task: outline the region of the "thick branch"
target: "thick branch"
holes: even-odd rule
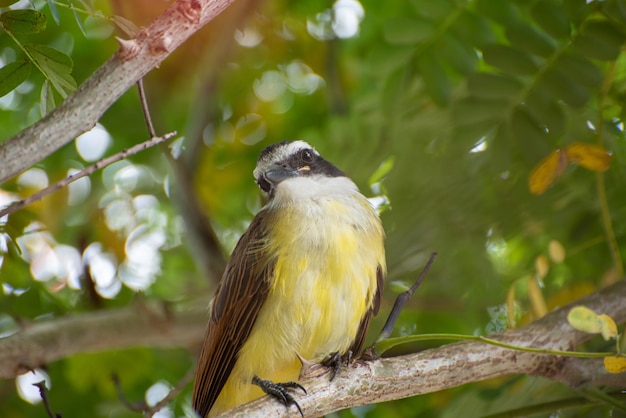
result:
[[[170,312],[163,304],[153,304],[141,303],[134,306],[116,310],[103,311],[75,316],[64,317],[31,325],[14,335],[0,339],[0,378],[12,378],[21,373],[79,353],[104,351],[141,346],[168,348],[173,347],[190,347],[199,346],[208,318],[207,304],[182,312]]]
[[[104,112],[127,90],[162,61],[183,42],[222,11],[235,0],[178,0],[150,25],[139,33],[134,40],[120,40],[120,48],[115,55],[101,67],[58,107],[39,121],[24,130],[9,140],[0,144],[0,184],[46,157],[59,148],[94,126]]]
[[[322,416],[341,409],[409,397],[450,388],[473,382],[514,374],[525,374],[543,376],[576,387],[586,384],[626,387],[626,373],[609,375],[597,360],[576,359],[529,353],[501,348],[477,342],[462,342],[404,356],[357,363],[340,373],[334,381],[330,382],[323,377],[300,381],[309,394],[296,397],[306,417]],[[619,323],[626,321],[626,279],[612,286],[555,311],[545,317],[526,326],[507,331],[496,338],[516,345],[568,350],[588,339],[590,335],[574,330],[567,322],[566,316],[572,306],[582,304],[596,311],[610,315]],[[286,410],[283,405],[266,396],[225,413],[223,417],[285,417],[298,415],[292,411]]]
[[[626,375],[608,375],[596,360],[576,359],[529,353],[505,349],[476,342],[467,342],[447,345],[415,354],[357,363],[342,371],[332,383],[323,377],[301,381],[308,393],[297,398],[306,416],[320,416],[340,409],[418,395],[500,376],[515,374],[539,375],[576,387],[586,384],[626,387]],[[0,378],[11,378],[24,371],[74,354],[139,346],[164,347],[192,347],[200,344],[208,315],[204,305],[179,313],[166,311],[161,305],[139,305],[135,307],[57,319],[35,324],[12,336],[0,339]],[[582,304],[596,311],[610,315],[619,323],[626,322],[626,280],[622,280],[610,287],[581,299],[526,326],[508,331],[495,337],[512,344],[555,349],[571,349],[591,336],[575,330],[568,325],[566,316],[571,306]],[[228,416],[285,416],[286,412],[284,406],[272,399],[265,397],[229,412]]]

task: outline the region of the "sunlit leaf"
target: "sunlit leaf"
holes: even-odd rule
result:
[[[555,240],[551,240],[549,244],[548,249],[549,255],[551,260],[556,263],[562,263],[566,256],[566,252],[563,246],[559,241]]]
[[[25,60],[14,62],[5,66],[0,69],[0,97],[4,96],[16,88],[27,79],[31,71],[31,65],[29,61]]]
[[[567,317],[568,323],[574,328],[581,331],[594,334],[601,332],[601,324],[596,313],[592,310],[584,306],[576,306],[570,310]]]
[[[529,300],[531,304],[533,313],[536,318],[540,318],[546,315],[548,311],[544,296],[539,286],[538,281],[535,277],[529,275],[528,280],[528,294]]]
[[[375,183],[380,182],[393,168],[395,160],[394,156],[390,156],[383,161],[374,172],[370,177],[368,183],[370,186]]]
[[[27,9],[25,10],[10,10],[1,14],[0,17],[0,22],[7,31],[17,34],[29,34],[42,32],[46,27],[47,18],[43,13],[33,10]]]
[[[549,270],[550,266],[550,264],[548,258],[543,254],[541,254],[535,258],[535,272],[538,278],[541,279],[545,278]]]
[[[567,166],[567,158],[564,152],[559,149],[553,151],[532,170],[529,179],[529,189],[532,194],[539,195],[543,194],[554,182],[557,178],[561,176]]]
[[[614,373],[614,374],[626,372],[626,357],[622,356],[606,356],[603,361],[605,370],[610,373]]]
[[[598,315],[598,319],[601,323],[601,333],[604,339],[607,340],[617,337],[618,334],[616,322],[609,316],[605,314]]]
[[[600,333],[606,341],[617,336],[617,327],[614,320],[609,316],[605,314],[598,315],[592,310],[583,306],[579,306],[572,308],[568,314],[568,321],[573,328],[582,331],[595,334]]]
[[[608,170],[610,166],[612,157],[611,154],[602,147],[598,145],[578,142],[570,144],[565,148],[565,152],[570,163],[575,163],[589,170],[599,172],[603,172]]]

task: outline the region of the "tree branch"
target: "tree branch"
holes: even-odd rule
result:
[[[626,374],[608,374],[597,359],[579,359],[530,353],[497,347],[478,342],[461,342],[413,354],[364,362],[357,362],[342,372],[331,383],[324,377],[299,381],[307,389],[307,395],[298,396],[297,400],[306,417],[322,416],[345,408],[399,399],[442,390],[473,382],[514,374],[524,374],[541,376],[564,383],[575,388],[585,385],[605,385],[619,387],[626,387]],[[567,305],[528,325],[491,337],[514,345],[570,350],[592,336],[573,329],[567,322],[567,314],[573,305],[584,305],[598,312],[606,313],[620,323],[626,322],[626,280],[622,280],[614,285]],[[221,416],[226,417],[285,417],[292,416],[285,406],[266,396],[257,400],[229,411]]]
[[[0,144],[0,184],[46,157],[59,148],[93,127],[105,111],[127,90],[162,61],[183,42],[222,11],[235,0],[178,0],[150,25],[137,34],[136,38],[129,40],[118,39],[120,47],[116,54],[101,67],[59,106],[40,120],[8,140]]]
[[[147,346],[164,348],[179,347],[199,347],[208,318],[208,312],[205,303],[185,311],[173,312],[167,309],[162,303],[146,303],[120,309],[101,311],[75,316],[70,316],[33,324],[13,335],[0,339],[0,378],[13,378],[19,374],[61,359],[80,353],[103,351],[141,346]]]
[[[306,416],[318,416],[349,407],[403,398],[441,390],[472,382],[513,374],[525,374],[543,376],[577,388],[583,385],[626,387],[626,375],[606,373],[597,360],[578,359],[524,352],[497,347],[478,342],[462,342],[408,355],[355,363],[345,369],[330,383],[325,376],[300,381],[309,393],[296,399]],[[134,307],[98,312],[37,323],[13,335],[0,340],[0,378],[12,378],[25,371],[75,354],[140,346],[167,347],[197,347],[201,341],[208,316],[206,306],[198,306],[182,312],[170,312],[160,304],[141,304]],[[566,316],[572,306],[581,304],[612,317],[618,323],[626,322],[626,280],[621,280],[615,284],[555,311],[535,322],[491,337],[515,345],[568,350],[592,337],[569,326]],[[229,411],[228,416],[286,416],[285,406],[273,400],[266,397]]]

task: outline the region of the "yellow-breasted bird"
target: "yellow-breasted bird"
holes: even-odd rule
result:
[[[371,316],[377,313],[381,298],[385,271],[384,232],[378,214],[350,178],[324,158],[305,141],[276,143],[263,150],[254,171],[254,178],[259,186],[268,196],[268,203],[254,218],[234,249],[212,303],[210,317],[199,359],[193,392],[193,408],[203,417],[215,415],[268,393],[277,397],[287,405],[294,404],[301,409],[287,390],[302,387],[296,384],[302,365],[300,358],[314,362],[322,362],[358,353],[362,347]]]

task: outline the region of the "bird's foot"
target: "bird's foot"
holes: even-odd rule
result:
[[[288,391],[290,389],[301,389],[305,394],[307,393],[305,388],[296,382],[292,382],[276,383],[269,380],[261,379],[255,375],[252,380],[252,383],[258,386],[267,394],[272,396],[282,402],[287,407],[294,404],[302,417],[304,416],[300,406]]]
[[[346,354],[342,356],[339,352],[331,353],[326,359],[322,361],[322,364],[330,369],[330,381],[334,380],[341,368],[345,362],[346,365],[350,363],[352,359],[352,352],[350,349]]]

